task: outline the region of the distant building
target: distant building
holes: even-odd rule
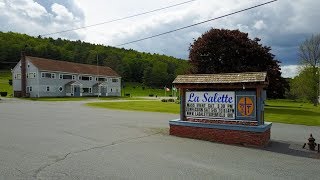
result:
[[[64,61],[60,61],[36,57],[26,56],[22,53],[21,59],[12,71],[14,96],[17,97],[46,97],[83,96],[121,96],[121,78],[115,71],[108,67],[82,64]]]

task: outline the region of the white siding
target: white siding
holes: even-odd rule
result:
[[[68,82],[75,81],[82,83],[82,88],[91,88],[93,92],[89,93],[82,93],[83,96],[90,96],[97,95],[97,88],[92,87],[97,83],[96,78],[98,76],[87,74],[79,74],[63,72],[39,71],[33,64],[26,59],[26,66],[27,64],[26,71],[28,73],[35,73],[35,77],[27,78],[26,86],[33,90],[27,93],[30,93],[30,97],[54,97],[65,96],[70,95],[71,89],[65,86]],[[107,95],[110,96],[121,96],[121,78],[114,78],[103,76],[98,77],[103,77],[107,79],[106,83],[107,87],[107,91],[106,94],[100,94],[103,96]],[[13,87],[14,91],[21,91],[21,79],[14,79],[14,74],[21,74],[21,67],[20,69],[21,60],[12,71]],[[42,78],[41,75],[42,72],[55,73],[55,78]],[[76,79],[60,79],[60,74],[66,74],[75,75]],[[92,76],[92,80],[79,80],[78,76]],[[112,79],[118,79],[118,82],[112,82]],[[50,91],[46,91],[48,86],[49,86]],[[62,87],[62,91],[58,91],[60,87]],[[112,93],[111,91],[112,88]]]

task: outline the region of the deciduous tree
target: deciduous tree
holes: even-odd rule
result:
[[[308,81],[310,81],[310,82],[307,87],[306,84],[301,83],[301,85],[308,89],[310,94],[310,98],[313,103],[316,107],[319,103],[318,99],[320,95],[320,74],[317,65],[320,66],[320,34],[316,35],[313,35],[302,43],[299,48],[299,52],[300,62],[309,73],[309,77]]]
[[[190,47],[189,61],[191,65],[191,72],[198,74],[199,73],[225,73],[248,72],[257,72],[266,71],[269,80],[269,84],[267,93],[269,98],[284,98],[285,89],[289,84],[282,78],[279,65],[280,61],[276,60],[274,55],[270,52],[271,48],[260,44],[260,39],[258,38],[250,39],[247,33],[240,32],[239,30],[211,29],[198,38],[194,40],[193,44]]]

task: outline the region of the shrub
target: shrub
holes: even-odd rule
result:
[[[175,102],[175,100],[171,98],[172,99],[168,99],[168,102]]]
[[[0,92],[0,96],[5,97],[7,96],[7,92]]]
[[[168,100],[166,99],[162,99],[161,102],[168,102]]]
[[[153,97],[155,95],[153,94],[149,94],[149,97]]]

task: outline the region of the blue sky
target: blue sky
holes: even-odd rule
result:
[[[319,33],[320,25],[317,21],[320,16],[320,11],[316,8],[320,7],[320,1],[308,0],[278,0],[277,2],[245,12],[163,36],[121,47],[147,52],[164,54],[184,59],[188,58],[188,49],[192,41],[211,28],[239,29],[240,31],[248,33],[251,38],[258,37],[262,40],[263,45],[270,46],[277,59],[281,61],[283,76],[292,77],[298,73],[298,47],[304,40],[314,34]],[[133,1],[127,0],[107,1],[97,0],[4,0],[0,2],[0,31],[12,31],[37,36],[43,34],[99,23],[179,3],[187,0],[137,0]],[[261,0],[229,0],[225,1],[215,0],[197,0],[180,6],[125,20],[70,32],[51,35],[54,39],[58,37],[74,40],[81,40],[93,43],[108,45],[112,46],[167,31],[216,17],[261,3],[266,2]]]

